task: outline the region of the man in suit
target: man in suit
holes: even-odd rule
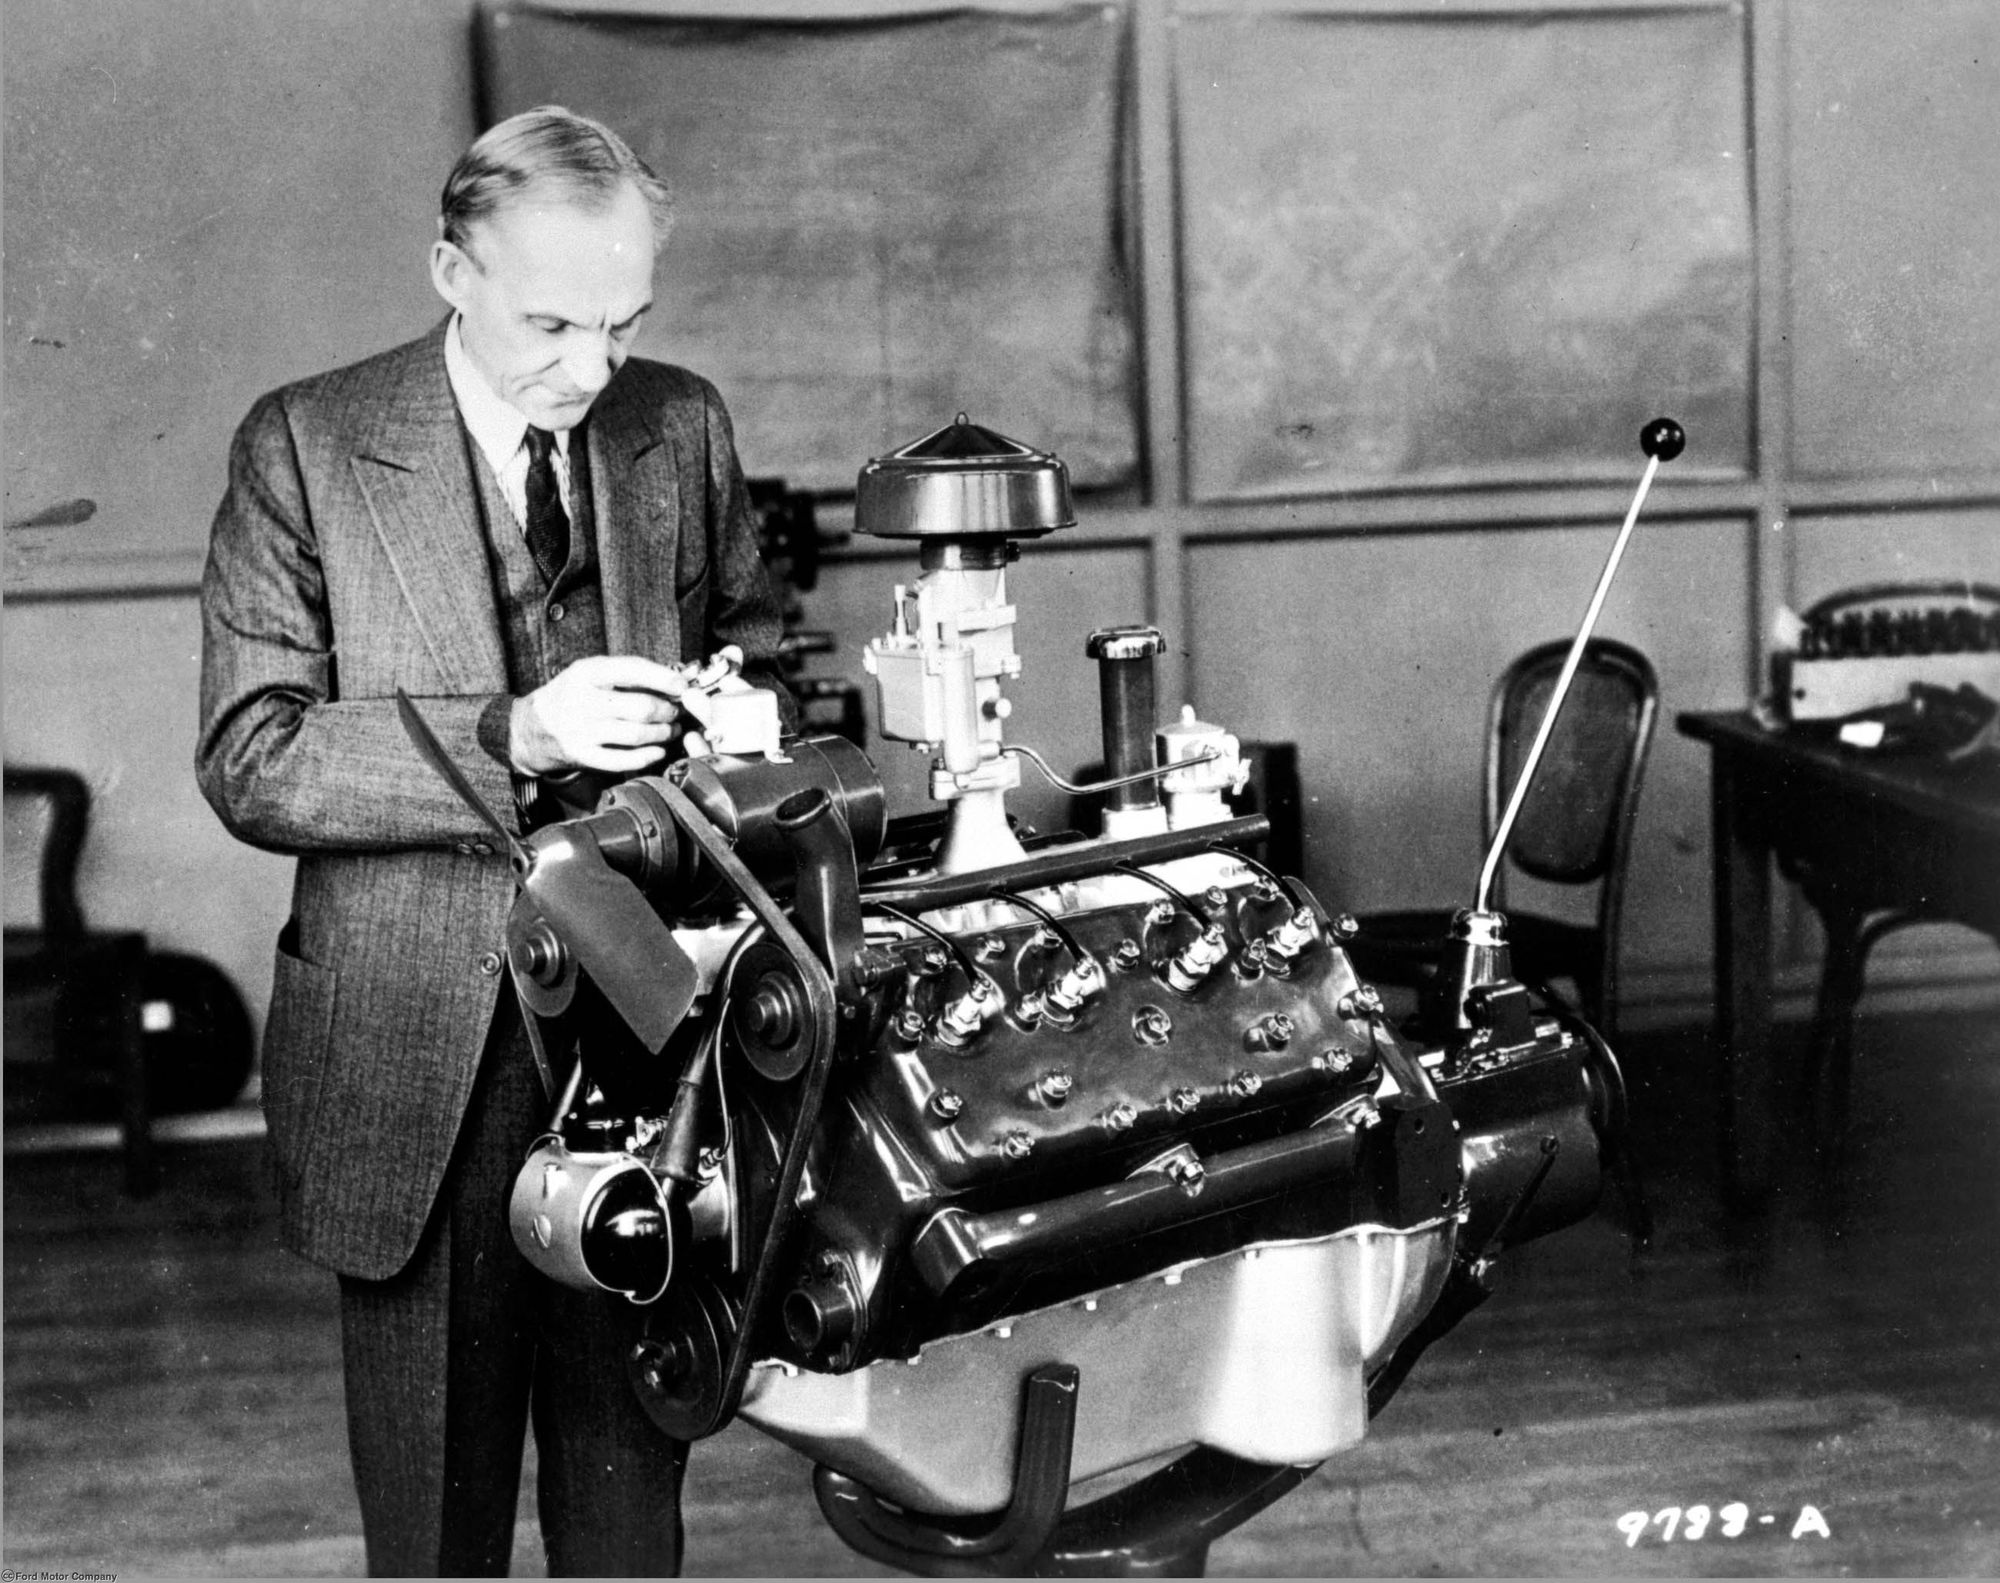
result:
[[[506,1230],[507,1189],[551,1105],[503,972],[503,935],[515,889],[504,853],[405,740],[393,696],[406,689],[490,804],[533,818],[581,778],[655,767],[676,741],[682,664],[738,644],[750,679],[773,687],[780,620],[758,547],[728,419],[714,387],[687,370],[627,356],[651,297],[666,197],[659,181],[608,128],[549,106],[495,126],[461,158],[446,184],[430,276],[453,313],[420,341],[264,396],[238,430],[205,575],[200,784],[227,826],[248,843],[299,855],[291,918],[279,941],[262,1083],[287,1246],[339,1275],[350,1442],[373,1574],[503,1575],[509,1564],[526,1421],[536,1432],[541,1520],[551,1574],[660,1574],[678,1570],[683,1452],[644,1417],[624,1371],[637,1313],[616,1297],[561,1289],[527,1268]]]

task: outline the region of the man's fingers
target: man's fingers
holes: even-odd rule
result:
[[[678,670],[642,656],[623,655],[595,657],[577,663],[579,668],[587,665],[589,678],[594,685],[607,688],[636,689],[676,697],[686,690],[685,679]]]
[[[675,720],[680,712],[678,703],[650,692],[617,690],[603,694],[601,706],[604,716],[609,719],[665,725]]]
[[[630,748],[605,746],[584,749],[575,756],[584,767],[605,772],[623,774],[642,770],[660,761],[664,756],[664,747],[656,745]]]
[[[588,738],[584,745],[618,749],[645,747],[663,744],[673,735],[671,721],[623,720],[615,719],[600,719],[579,735]]]

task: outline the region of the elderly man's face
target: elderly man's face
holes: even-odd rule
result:
[[[432,276],[439,293],[460,312],[463,348],[488,385],[535,426],[555,431],[576,426],[624,360],[652,298],[655,245],[650,213],[640,192],[628,184],[602,212],[590,212],[560,198],[539,202],[532,196],[503,208],[472,231],[464,250],[442,241],[432,249]]]

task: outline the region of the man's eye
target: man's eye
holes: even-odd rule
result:
[[[533,327],[546,334],[552,335],[559,334],[565,327],[564,321],[557,319],[536,318],[529,320]]]

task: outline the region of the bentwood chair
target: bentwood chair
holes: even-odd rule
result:
[[[1541,988],[1560,978],[1573,982],[1586,1015],[1608,1040],[1614,1039],[1618,1014],[1620,921],[1634,817],[1658,708],[1658,681],[1644,654],[1613,639],[1590,640],[1536,778],[1518,817],[1496,879],[1492,904],[1506,914],[1515,975]],[[1539,645],[1516,658],[1497,682],[1489,710],[1484,774],[1482,851],[1492,838],[1546,709],[1570,644],[1562,640]],[[1365,914],[1349,951],[1363,976],[1403,985],[1428,978],[1452,916],[1446,909]],[[1583,922],[1508,907],[1506,886],[1511,872],[1557,887],[1595,887],[1595,904]]]

